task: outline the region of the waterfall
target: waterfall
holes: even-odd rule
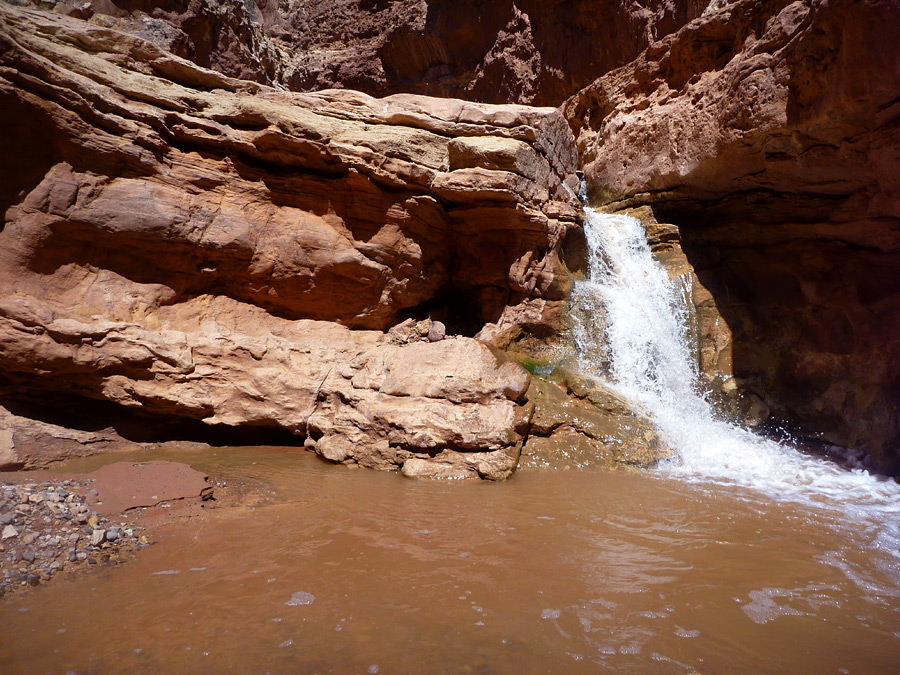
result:
[[[671,283],[665,270],[653,259],[641,222],[628,216],[603,214],[586,207],[585,231],[589,255],[589,277],[573,290],[573,313],[576,317],[575,338],[581,369],[606,380],[609,385],[652,419],[661,437],[678,455],[660,468],[661,473],[692,481],[742,486],[753,494],[827,510],[836,509],[855,520],[870,523],[873,537],[895,552],[900,552],[896,521],[900,508],[900,488],[895,481],[882,479],[862,469],[848,470],[822,458],[809,456],[789,446],[765,439],[718,417],[709,402],[699,393],[697,365],[686,337],[684,294],[677,283]]]

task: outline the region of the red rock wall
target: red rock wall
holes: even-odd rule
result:
[[[660,221],[678,224],[685,251],[733,332],[733,369],[746,389],[761,396],[793,427],[827,442],[865,449],[886,469],[898,470],[900,457],[900,270],[900,73],[900,7],[893,1],[810,0],[797,2],[742,0],[691,24],[655,44],[630,65],[606,75],[568,101],[564,109],[575,130],[592,201],[621,206],[651,205]]]
[[[487,105],[406,95],[378,100],[352,90],[291,94],[203,69],[140,38],[73,18],[0,4],[0,121],[23,135],[0,147],[5,218],[0,235],[0,383],[6,396],[51,392],[112,403],[162,417],[195,420],[217,427],[280,428],[331,460],[394,469],[434,458],[443,473],[503,478],[513,470],[529,424],[528,372],[463,332],[501,341],[521,329],[552,330],[564,310],[568,276],[559,251],[575,224],[577,204],[561,185],[575,173],[574,138],[556,109]],[[47,425],[11,431],[6,414],[0,421],[0,458],[5,465],[30,464],[28,438],[49,433]],[[414,331],[385,332],[408,315],[421,320]],[[89,442],[94,436],[75,434],[74,443]],[[448,325],[438,331],[429,314]]]
[[[617,2],[610,0],[338,0],[205,0],[153,3],[136,0],[94,0],[92,21],[131,31],[199,64],[235,77],[284,86],[298,92],[334,87],[353,89],[380,96],[403,92],[462,98],[479,102],[555,105],[608,70],[629,62],[653,41],[676,30],[700,12],[702,3],[679,0],[662,0]]]

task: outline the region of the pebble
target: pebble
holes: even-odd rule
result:
[[[91,546],[97,546],[102,543],[105,539],[106,535],[106,531],[102,529],[95,529],[92,533],[90,542]]]
[[[10,525],[6,525],[3,530],[1,535],[3,540],[6,540],[17,536],[18,532],[14,526]]]

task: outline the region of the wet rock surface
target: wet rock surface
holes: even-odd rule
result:
[[[558,368],[546,377],[533,377],[528,396],[535,406],[528,438],[522,450],[520,467],[526,469],[576,469],[594,467],[610,468],[621,465],[647,468],[654,465],[661,460],[671,458],[673,453],[657,435],[651,420],[635,411],[631,405],[612,392],[599,380]]]
[[[649,204],[659,222],[672,223],[680,230],[682,249],[733,335],[730,366],[739,386],[798,431],[838,445],[865,449],[886,471],[897,472],[900,442],[897,391],[900,380],[898,267],[900,195],[895,168],[900,160],[897,98],[900,57],[896,39],[900,18],[896,2],[823,0],[792,2],[743,0],[724,5],[654,44],[630,64],[599,79],[563,105],[576,134],[591,201],[617,209]]]

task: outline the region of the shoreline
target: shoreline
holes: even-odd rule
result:
[[[46,583],[61,574],[79,573],[128,561],[153,542],[150,529],[193,508],[201,508],[213,499],[213,487],[204,474],[183,463],[157,460],[145,462],[115,462],[87,474],[46,471],[19,471],[0,474],[0,598]]]

